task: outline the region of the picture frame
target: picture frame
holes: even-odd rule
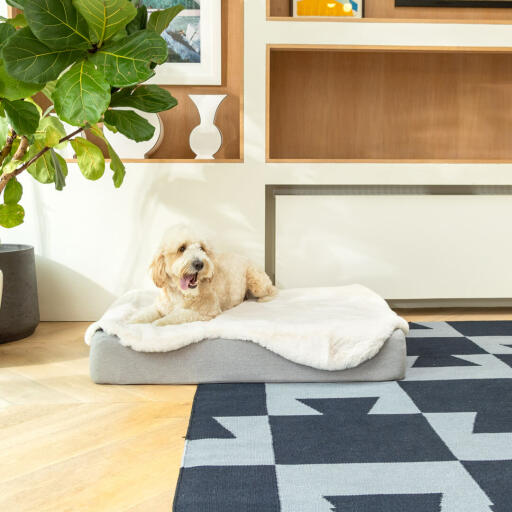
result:
[[[512,1],[508,0],[395,0],[395,7],[442,7],[475,8],[512,8]]]
[[[155,76],[148,80],[150,84],[173,85],[222,85],[222,0],[183,0],[179,2],[175,0],[142,0],[143,4],[147,6],[149,14],[156,9],[152,6],[161,5],[165,8],[172,6],[176,3],[187,3],[194,7],[199,6],[199,9],[185,9],[176,17],[162,34],[170,49],[168,62],[157,67]]]
[[[292,0],[293,6],[293,17],[311,17],[362,18],[364,15],[364,0]]]

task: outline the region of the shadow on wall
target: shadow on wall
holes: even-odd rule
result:
[[[36,246],[41,319],[47,321],[96,321],[116,298],[131,289],[154,287],[149,277],[148,266],[166,229],[172,224],[186,223],[207,234],[220,249],[231,250],[247,255],[258,263],[263,264],[264,226],[264,188],[257,173],[244,173],[239,165],[215,167],[179,165],[169,166],[149,163],[145,164],[128,164],[126,182],[121,189],[115,190],[107,177],[99,182],[91,183],[83,180],[75,165],[71,163],[67,189],[64,194],[32,183],[31,178],[25,180],[26,202],[31,204],[26,222],[16,233],[8,234],[6,241],[26,242]]]
[[[93,281],[65,266],[42,256],[36,256],[36,260],[38,283],[39,305],[41,318],[47,321],[59,321],[72,319],[76,321],[96,321],[116,297]],[[84,302],[84,297],[94,297],[93,301]],[[60,310],[55,311],[55,304],[60,304]]]
[[[225,176],[219,177],[218,181],[205,176],[205,171],[201,167],[186,170],[186,174],[180,175],[180,170],[167,171],[159,173],[154,171],[150,177],[141,182],[137,190],[136,201],[130,208],[138,213],[131,221],[130,239],[122,242],[129,250],[123,257],[123,265],[116,268],[115,283],[129,283],[131,287],[141,288],[146,283],[140,282],[140,276],[149,274],[148,269],[151,258],[167,228],[174,224],[181,223],[187,224],[210,240],[216,249],[242,253],[261,264],[263,260],[264,225],[259,226],[256,219],[263,219],[264,203],[264,188],[260,197],[249,201],[244,190],[254,190],[258,185],[255,177],[240,176],[240,171],[233,174],[234,179],[230,180]]]

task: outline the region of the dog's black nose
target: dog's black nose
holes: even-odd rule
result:
[[[193,266],[196,271],[199,271],[203,269],[204,265],[204,263],[200,260],[196,260],[193,262]]]

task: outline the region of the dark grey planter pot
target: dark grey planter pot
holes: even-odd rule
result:
[[[0,307],[0,343],[18,340],[29,336],[33,333],[39,322],[39,313],[36,274],[34,251],[33,247],[24,245],[0,244],[0,269],[3,274],[3,290]]]

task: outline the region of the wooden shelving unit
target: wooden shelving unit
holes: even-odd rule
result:
[[[457,47],[339,46],[269,45],[268,49],[267,78],[267,162],[422,162],[457,163],[512,162],[512,48]]]
[[[198,163],[189,146],[189,135],[191,131],[199,122],[199,115],[192,101],[188,98],[188,94],[227,94],[227,97],[220,106],[216,118],[216,124],[222,133],[223,141],[221,149],[215,156],[216,160],[207,162],[222,163],[243,161],[243,117],[244,35],[244,17],[243,0],[222,1],[222,86],[165,86],[178,99],[179,105],[171,110],[161,114],[164,125],[164,138],[161,145],[151,156],[150,161],[171,162],[184,162],[188,161]]]
[[[243,87],[244,67],[244,13],[243,0],[227,0],[222,2],[222,86],[165,86],[178,100],[178,106],[171,110],[161,114],[164,126],[164,135],[162,141],[148,159],[125,159],[126,163],[243,163],[243,113],[244,91]],[[222,103],[217,113],[216,123],[222,134],[222,147],[215,156],[215,160],[195,160],[195,156],[189,146],[189,133],[199,122],[199,115],[195,106],[188,96],[190,94],[226,94],[227,98]],[[15,16],[19,10],[9,7],[9,16]],[[102,142],[96,138],[95,142],[102,148]],[[43,97],[42,103],[47,104]]]
[[[512,24],[512,9],[500,8],[475,8],[395,7],[395,0],[365,0],[365,9],[364,18],[358,19],[348,17],[338,18],[310,18],[306,17],[298,18],[292,18],[292,5],[291,0],[267,0],[267,19],[273,21],[322,21],[355,22],[404,22],[461,23]]]

